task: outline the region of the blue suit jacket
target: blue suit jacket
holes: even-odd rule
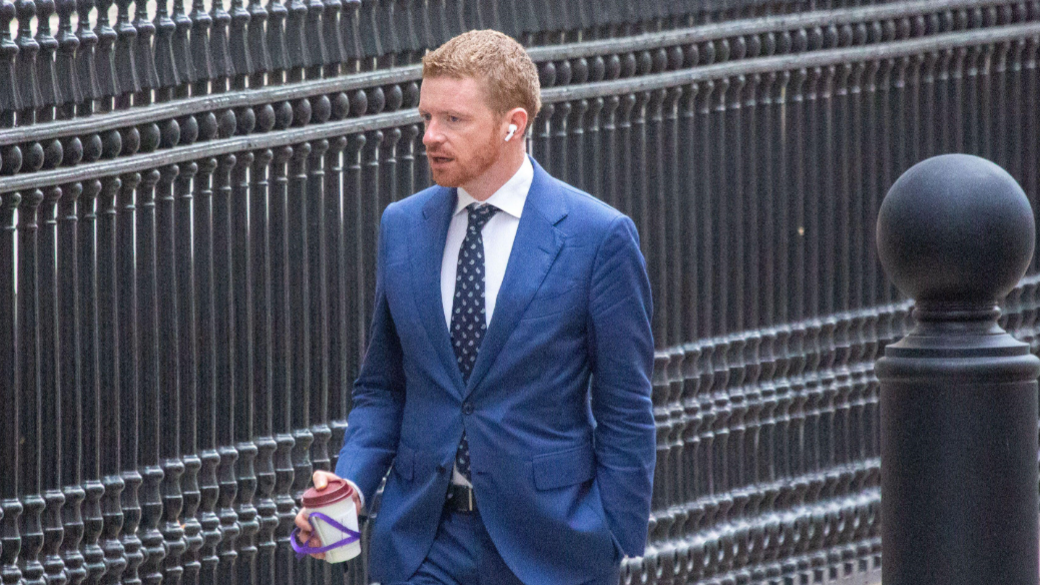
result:
[[[655,455],[655,431],[651,398],[652,349],[650,289],[634,223],[617,210],[554,178],[534,162],[535,174],[519,225],[495,309],[468,383],[462,383],[442,310],[440,278],[443,251],[456,190],[434,186],[386,208],[381,220],[373,324],[367,352],[357,381],[337,474],[356,482],[369,502],[391,465],[370,545],[370,574],[385,584],[407,579],[423,561],[435,536],[463,429],[468,433],[473,488],[482,518],[501,556],[524,583],[564,585],[588,580],[612,568],[623,555],[641,556],[646,541]]]

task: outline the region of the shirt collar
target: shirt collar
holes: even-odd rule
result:
[[[497,191],[483,203],[489,204],[518,219],[521,217],[523,208],[534,177],[534,171],[533,166],[529,158],[525,156],[522,165],[514,175]],[[476,202],[481,204],[461,187],[457,189],[458,195],[454,214],[460,213],[470,204]]]

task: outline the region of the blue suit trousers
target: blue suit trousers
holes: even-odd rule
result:
[[[485,528],[479,512],[467,513],[454,512],[446,507],[441,517],[436,536],[429,552],[417,571],[407,581],[391,585],[524,585],[509,568],[498,552]],[[611,570],[587,583],[587,585],[616,585],[619,581],[619,566],[614,566]]]

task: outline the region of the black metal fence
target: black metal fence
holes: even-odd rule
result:
[[[429,184],[417,112],[420,52],[467,28],[490,25],[523,39],[540,68],[545,106],[529,140],[533,154],[549,171],[629,213],[639,227],[655,294],[657,466],[649,547],[644,557],[624,561],[624,583],[801,583],[869,579],[879,568],[877,390],[872,364],[882,346],[905,333],[909,309],[882,280],[872,233],[881,197],[900,172],[927,156],[950,151],[977,153],[1009,169],[1038,208],[1040,2],[981,0],[890,2],[626,1],[292,0],[174,3],[121,0],[0,0],[0,576],[1,583],[319,583],[336,579],[325,564],[296,561],[287,542],[296,503],[314,468],[333,468],[370,316],[376,226],[382,207]],[[1036,347],[1040,279],[1029,277],[1007,302],[1006,325]],[[349,567],[347,582],[367,583],[363,560]]]

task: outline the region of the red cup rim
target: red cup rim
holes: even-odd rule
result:
[[[312,487],[305,491],[302,499],[304,507],[313,509],[328,506],[336,503],[348,498],[352,498],[354,491],[353,487],[345,480],[338,478],[330,478],[325,489],[320,491]]]

